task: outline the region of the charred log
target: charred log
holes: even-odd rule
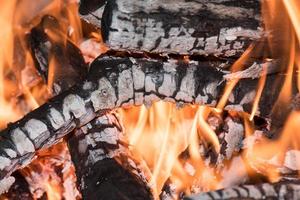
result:
[[[197,61],[193,61],[187,62],[178,60],[158,61],[154,59],[111,57],[102,56],[95,60],[91,67],[89,74],[91,75],[86,85],[99,81],[103,84],[108,84],[112,92],[108,92],[108,96],[111,101],[116,103],[111,104],[112,109],[123,105],[138,105],[145,104],[150,106],[153,101],[161,100],[174,102],[179,105],[190,104],[203,104],[215,106],[217,102],[223,94],[224,89],[229,72],[217,67],[224,65],[218,61],[213,62]],[[258,79],[250,76],[239,81],[233,90],[225,108],[232,109],[238,111],[244,111],[250,113],[257,87]],[[274,102],[277,98],[279,89],[284,77],[279,74],[272,74],[267,76],[265,87],[259,105],[258,114],[263,117],[269,117]],[[102,108],[103,102],[94,102],[92,103]],[[277,92],[270,89],[275,87],[279,88]],[[101,79],[98,75],[102,75]],[[106,80],[102,77],[107,77]]]
[[[230,200],[245,200],[264,199],[268,199],[272,200],[279,199],[299,199],[300,193],[300,185],[299,187],[300,182],[298,180],[296,181],[286,180],[288,181],[283,181],[275,183],[266,183],[254,185],[243,185],[225,189],[190,196],[185,198],[187,200],[215,200],[219,199],[225,200],[223,199]]]
[[[53,95],[57,94],[69,88],[74,85],[79,81],[83,81],[86,76],[87,72],[87,66],[79,49],[71,42],[65,38],[67,42],[59,41],[50,37],[46,33],[46,29],[53,30],[59,32],[61,26],[60,25],[57,19],[51,16],[44,16],[41,21],[39,25],[32,29],[28,37],[29,42],[32,55],[37,69],[42,76],[46,81],[51,80],[53,84]],[[49,75],[49,69],[51,66],[52,74]]]
[[[99,21],[96,25],[101,26],[102,34],[109,47],[115,50],[124,50],[134,52],[145,52],[169,54],[204,55],[211,55],[223,57],[237,57],[242,54],[251,42],[260,38],[262,33],[260,26],[260,1],[255,0],[244,2],[233,0],[222,2],[215,1],[209,2],[204,0],[196,1],[191,1],[181,0],[176,2],[168,0],[163,2],[155,0],[148,1],[134,0],[113,0],[107,2],[102,18],[102,22]]]
[[[78,183],[81,192],[84,199],[110,199],[114,200],[127,199],[153,199],[149,186],[147,186],[147,178],[137,162],[131,155],[126,142],[125,135],[123,135],[122,128],[118,120],[114,114],[107,114],[94,120],[86,125],[75,131],[74,136],[69,139],[69,145],[72,158],[75,165]]]
[[[9,125],[8,128],[1,132],[0,149],[0,177],[4,178],[20,167],[25,165],[33,158],[36,151],[42,148],[50,146],[71,131],[89,122],[98,115],[103,115],[105,111],[119,107],[145,104],[150,106],[152,102],[160,100],[175,102],[179,105],[189,104],[193,103],[215,105],[222,94],[226,83],[224,76],[227,72],[211,66],[207,63],[194,61],[189,63],[172,60],[166,62],[148,59],[121,58],[104,56],[100,57],[92,64],[87,81],[77,85],[61,94],[53,98],[47,103],[23,117],[23,119]],[[251,112],[251,105],[256,93],[258,79],[241,79],[235,88],[225,108]],[[272,106],[278,96],[279,90],[272,90],[272,88],[281,88],[284,76],[274,74],[268,76],[258,109],[261,116],[268,117],[270,114]]]

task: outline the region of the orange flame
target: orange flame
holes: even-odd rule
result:
[[[200,176],[211,174],[209,177],[214,177],[208,169],[204,174],[204,162],[199,153],[199,137],[204,137],[209,141],[218,152],[219,150],[219,142],[214,132],[205,121],[211,111],[208,107],[200,106],[189,106],[181,109],[177,109],[174,104],[170,103],[157,102],[148,110],[143,106],[137,108],[133,108],[120,110],[122,118],[128,134],[130,144],[135,151],[140,153],[148,165],[152,173],[152,177],[149,183],[153,186],[156,196],[160,193],[165,182],[169,178],[175,183],[178,189],[188,192],[190,187],[195,183]],[[190,153],[190,160],[182,162],[178,157],[186,148]],[[211,187],[214,185],[213,180],[207,180],[206,184],[210,183]],[[191,169],[190,174],[185,171],[186,167]],[[195,172],[192,172],[194,168]]]
[[[239,80],[235,79],[227,82],[223,95],[215,109],[203,106],[193,106],[185,107],[179,110],[173,104],[160,102],[156,103],[148,110],[143,106],[135,108],[121,110],[124,122],[131,146],[134,152],[139,152],[147,163],[152,173],[150,182],[153,186],[156,198],[168,179],[177,186],[176,190],[183,191],[187,194],[195,190],[193,187],[199,187],[201,192],[222,187],[219,179],[216,174],[216,170],[209,167],[201,154],[201,147],[211,147],[216,153],[220,152],[220,143],[215,131],[207,121],[210,114],[215,114],[223,110],[232,91]],[[0,34],[2,41],[0,45],[0,126],[17,119],[25,113],[43,103],[47,97],[38,94],[46,94],[47,88],[52,88],[56,73],[56,59],[50,59],[48,85],[42,83],[30,85],[28,80],[24,80],[22,73],[29,79],[24,71],[20,72],[14,66],[14,42],[17,37],[21,42],[21,48],[25,50],[26,64],[26,69],[32,76],[33,62],[24,42],[24,34],[39,22],[42,16],[50,14],[60,19],[60,28],[47,27],[45,32],[52,40],[65,45],[68,40],[77,46],[82,38],[82,34],[80,20],[77,14],[78,5],[71,1],[58,0],[48,1],[39,0],[33,4],[28,0],[17,1],[13,0],[8,1],[0,0],[0,23],[1,29]],[[293,72],[297,69],[298,92],[300,89],[300,56],[299,52],[300,34],[300,2],[296,0],[265,0],[262,5],[264,24],[267,32],[272,36],[267,38],[272,57],[281,59],[285,75],[285,79],[274,109],[289,105],[292,97],[293,79]],[[261,173],[265,173],[271,182],[281,179],[278,165],[283,164],[285,152],[289,149],[298,149],[298,126],[300,119],[299,111],[292,111],[288,117],[279,138],[275,141],[260,137],[259,142],[248,149],[244,149],[243,158],[247,164]],[[243,115],[246,139],[256,135],[253,119],[258,110],[259,101],[266,81],[266,67],[259,81],[251,113]],[[49,199],[62,199],[62,187],[51,178],[40,182]],[[257,48],[252,44],[246,51],[233,65],[231,71],[235,72],[244,69],[246,63]],[[94,45],[93,50],[85,48],[89,55],[86,59],[90,60],[100,53],[106,51],[107,47]],[[12,98],[22,94],[25,98],[26,109],[19,108]],[[278,37],[285,42],[280,49],[276,43]],[[190,156],[182,159],[180,155],[187,152]],[[94,34],[95,38],[99,40],[100,36]],[[183,61],[188,61],[189,57],[184,57]],[[276,164],[269,162],[275,158]]]
[[[224,92],[215,109],[202,106],[191,106],[175,111],[174,105],[160,103],[156,103],[148,110],[144,107],[122,110],[124,124],[133,149],[141,153],[153,174],[151,182],[155,190],[156,195],[160,193],[164,182],[169,178],[176,187],[177,192],[183,191],[187,194],[193,191],[193,187],[198,186],[203,191],[223,187],[221,181],[217,176],[214,170],[207,166],[200,150],[200,145],[211,145],[216,153],[220,151],[220,145],[218,137],[213,128],[207,121],[208,117],[211,113],[215,115],[222,112],[233,89],[240,79],[234,79],[227,82]],[[231,72],[243,71],[245,67],[251,61],[252,57],[258,50],[260,55],[269,55],[264,60],[271,58],[280,60],[284,81],[274,108],[287,111],[291,103],[295,68],[297,71],[298,91],[300,91],[300,56],[299,52],[300,14],[300,2],[296,0],[285,0],[279,1],[265,0],[262,5],[264,24],[268,38],[268,53],[262,44],[253,44],[246,51],[232,66]],[[255,131],[254,116],[259,113],[258,106],[267,80],[268,65],[263,65],[262,73],[257,85],[257,91],[252,106],[251,113],[237,114],[244,119],[245,142],[242,157],[244,163],[253,170],[246,170],[249,176],[257,176],[257,173],[264,174],[271,182],[278,181],[281,177],[280,167],[284,166],[286,152],[290,149],[298,149],[299,144],[297,126],[300,120],[299,110],[290,112],[279,138],[275,140],[264,138],[262,131]],[[186,150],[190,153],[188,158],[181,159],[179,154]],[[278,41],[286,43],[278,48]],[[252,141],[252,145],[246,145],[248,141]],[[239,167],[237,171],[243,171]],[[187,124],[181,128],[183,123]]]
[[[61,27],[48,27],[45,31],[51,39],[62,44],[66,44],[67,40],[78,46],[81,41],[82,35],[80,19],[78,15],[78,4],[72,0],[50,0],[52,1],[38,0],[34,1],[34,3],[30,0],[8,0],[10,1],[0,0],[0,26],[2,27],[0,31],[1,40],[0,45],[0,129],[4,128],[8,122],[13,122],[28,112],[36,108],[47,100],[52,95],[47,88],[51,88],[55,77],[55,70],[56,64],[54,60],[50,59],[49,74],[50,74],[48,82],[49,86],[41,79],[34,65],[33,59],[27,45],[26,34],[41,21],[42,17],[46,15],[51,15],[58,19]],[[50,179],[40,176],[46,178],[43,180],[39,180],[39,184],[47,194],[48,199],[55,200],[63,199],[63,192],[61,180]],[[31,172],[36,170],[29,168],[23,170],[23,173],[27,175],[29,180]],[[48,163],[44,163],[39,160],[41,167],[47,169]],[[60,153],[67,155],[63,149]],[[68,175],[75,177],[74,172]],[[48,170],[48,174],[56,172]],[[75,199],[70,197],[64,199]],[[57,152],[52,153],[57,155]]]

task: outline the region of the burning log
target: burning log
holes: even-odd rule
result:
[[[251,200],[258,199],[299,199],[300,186],[298,185],[300,184],[299,180],[294,181],[288,180],[284,180],[286,181],[282,181],[275,183],[266,183],[254,185],[243,185],[219,190],[200,194],[193,195],[184,199],[188,200],[204,200],[231,199]]]
[[[61,27],[57,19],[51,16],[44,16],[41,20],[40,24],[31,30],[31,32],[28,38],[30,45],[31,52],[35,65],[35,66],[46,82],[48,82],[53,88],[53,95],[57,94],[67,89],[76,84],[76,81],[83,81],[86,76],[87,70],[87,66],[84,61],[83,57],[80,51],[73,43],[66,39],[66,41],[59,41],[50,37],[46,34],[46,30],[54,30],[58,32]]]
[[[68,141],[72,158],[76,168],[78,184],[84,199],[153,199],[149,186],[147,186],[147,176],[143,171],[139,163],[131,155],[126,142],[125,135],[123,135],[122,128],[115,114],[111,113],[97,118],[86,125],[75,131],[74,135]]]
[[[103,37],[111,49],[135,52],[144,52],[170,54],[201,55],[211,55],[223,57],[237,57],[242,54],[252,41],[261,38],[262,32],[260,26],[260,1],[254,0],[255,1],[242,2],[234,0],[227,1],[223,3],[217,2],[208,2],[203,0],[197,1],[189,1],[181,0],[176,2],[168,0],[163,2],[155,0],[148,1],[136,0],[114,0],[107,2],[103,15],[98,17],[103,19],[95,25],[101,28]]]
[[[30,162],[37,150],[50,146],[55,143],[61,138],[76,128],[88,123],[98,115],[102,115],[108,110],[123,106],[140,105],[144,103],[149,106],[151,103],[160,99],[175,102],[181,105],[194,103],[199,104],[208,104],[215,105],[217,100],[221,96],[226,83],[224,76],[229,73],[213,67],[209,63],[192,61],[188,63],[171,60],[166,62],[149,59],[137,58],[126,58],[101,56],[92,65],[90,70],[88,80],[53,98],[47,103],[23,117],[23,119],[9,125],[8,128],[2,131],[0,145],[1,152],[0,161],[0,178],[4,178],[14,171]],[[247,111],[251,112],[251,104],[255,96],[258,79],[243,79],[238,83],[234,89],[226,108]],[[279,90],[271,90],[270,88],[279,88],[280,81],[274,82],[275,78],[283,79],[284,76],[268,75],[265,86],[258,109],[261,116],[269,116],[273,103],[277,98]]]

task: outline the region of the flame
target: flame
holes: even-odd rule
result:
[[[218,103],[216,107],[219,110],[223,110],[232,91],[238,82],[239,80],[238,78],[227,82],[225,87],[224,92]],[[243,69],[244,67],[245,61],[247,61],[251,55],[253,48],[254,50],[254,45],[250,45],[249,47],[237,61],[232,65],[231,70],[232,72],[236,72]]]
[[[259,80],[257,90],[253,104],[251,114],[249,118],[250,120],[254,120],[253,119],[257,111],[260,98],[262,94],[266,80],[267,74],[267,69],[268,71],[267,67],[263,67],[261,78]]]
[[[37,72],[30,52],[26,43],[26,35],[32,28],[38,24],[44,15],[52,15],[60,20],[60,27],[55,27],[49,26],[45,31],[52,40],[64,44],[68,41],[78,46],[82,38],[82,32],[80,19],[77,13],[78,7],[78,3],[71,1],[55,0],[51,1],[43,0],[38,0],[33,4],[28,0],[15,1],[17,0],[7,1],[1,0],[0,17],[0,24],[2,28],[0,34],[2,41],[0,44],[0,107],[1,111],[0,118],[0,127],[3,129],[8,122],[12,122],[18,119],[26,113],[42,104],[50,96],[51,90],[47,91],[47,84],[43,83]],[[48,88],[51,88],[55,75],[55,60],[51,59],[49,68],[50,72]],[[20,103],[19,99],[24,102]]]
[[[252,146],[244,152],[244,157],[247,163],[258,172],[265,175],[271,183],[280,180],[282,175],[281,168],[286,167],[287,152],[291,150],[299,150],[299,144],[298,135],[300,134],[297,127],[300,121],[300,115],[297,105],[292,108],[291,107],[293,96],[292,97],[293,88],[297,87],[299,93],[299,60],[300,56],[299,51],[300,43],[299,36],[300,25],[299,21],[300,17],[300,1],[289,0],[275,1],[265,0],[263,3],[263,16],[266,28],[266,30],[273,34],[267,39],[273,56],[281,61],[281,70],[284,76],[284,81],[280,90],[278,98],[272,110],[272,111],[276,117],[285,122],[282,131],[276,129],[278,138],[274,139],[268,139],[261,136],[257,138],[257,143]],[[257,137],[257,132],[255,132],[254,124],[248,120],[252,120],[257,110],[257,106],[267,77],[263,74],[258,84],[258,90],[253,105],[252,112],[249,119],[245,118],[246,135],[252,137]],[[294,85],[295,71],[297,74],[297,86]],[[280,42],[281,48],[277,47],[276,40]],[[285,44],[281,44],[284,40]]]
[[[220,147],[216,136],[213,130],[205,121],[209,114],[212,112],[210,108],[202,106],[189,106],[179,109],[172,103],[157,102],[148,109],[144,106],[120,110],[121,115],[128,134],[130,144],[134,152],[139,152],[148,165],[152,173],[150,184],[154,189],[155,196],[159,195],[166,181],[170,178],[173,183],[175,183],[178,189],[189,193],[189,187],[192,187],[193,183],[198,182],[199,177],[210,174],[208,177],[214,177],[213,173],[204,168],[204,162],[199,153],[199,137],[204,137],[218,152]],[[180,154],[187,150],[190,155],[190,159],[186,160],[182,160],[178,158]],[[210,184],[215,187],[213,179],[207,179],[205,188]],[[186,173],[187,166],[194,172]],[[197,183],[203,187],[205,183]],[[205,126],[199,126],[200,123]]]
[[[169,181],[176,186],[176,193],[184,192],[186,194],[197,191],[206,191],[220,188],[224,186],[219,177],[220,170],[209,166],[201,148],[211,149],[217,155],[221,150],[221,145],[216,130],[208,121],[210,116],[222,117],[222,112],[234,87],[238,84],[239,78],[227,82],[223,94],[215,109],[203,106],[186,106],[178,110],[174,104],[158,102],[148,109],[143,106],[120,110],[132,150],[139,153],[146,162],[152,174],[150,181],[156,199],[163,189],[166,182]],[[108,47],[98,44],[102,37],[96,33],[92,33],[92,39],[82,42],[82,32],[80,19],[77,13],[78,7],[76,1],[54,0],[37,0],[34,4],[29,0],[12,0],[8,1],[0,0],[0,24],[1,28],[0,35],[2,40],[0,47],[0,128],[9,122],[15,121],[23,115],[46,101],[51,95],[51,91],[57,72],[57,60],[50,55],[48,80],[46,84],[38,76],[30,53],[25,44],[25,35],[32,27],[36,26],[44,15],[52,15],[59,20],[59,27],[46,25],[45,32],[50,39],[57,43],[66,46],[67,42],[80,46],[87,62],[91,61],[98,55],[106,51]],[[300,92],[300,56],[299,52],[300,36],[300,2],[296,0],[264,0],[262,7],[262,14],[266,32],[270,34],[267,43],[270,53],[269,57],[280,59],[284,80],[279,96],[273,110],[282,110],[291,104],[294,75],[297,71],[297,87]],[[252,105],[252,110],[250,114],[240,114],[244,121],[245,135],[246,139],[254,137],[256,143],[243,151],[242,156],[244,162],[257,172],[247,171],[252,177],[259,173],[264,174],[272,182],[280,179],[280,168],[284,163],[286,150],[299,148],[298,139],[298,126],[300,119],[300,112],[296,110],[289,112],[286,121],[278,139],[272,140],[262,137],[260,132],[255,131],[254,116],[259,112],[258,107],[265,84],[268,70],[265,66],[258,82],[256,95]],[[38,181],[36,182],[47,194],[48,199],[55,200],[62,199],[64,189],[60,182],[61,180],[53,175],[52,166],[50,161],[37,160],[34,164],[24,170],[28,180],[35,180],[36,176],[34,167],[35,163],[43,169]],[[264,49],[253,44],[245,52],[232,66],[231,71],[236,72],[244,69],[251,58],[258,51],[265,55]],[[21,66],[15,67],[15,54],[19,54],[16,49],[24,52],[25,61]],[[65,199],[74,199],[74,195],[66,195]],[[190,57],[184,56],[183,61],[188,62]],[[64,149],[59,149],[61,154],[66,155]],[[282,44],[278,49],[278,38]],[[15,47],[17,41],[19,41],[19,49]],[[55,150],[50,156],[59,154]],[[21,107],[19,101],[23,101]],[[63,160],[62,165],[67,164]],[[268,59],[267,55],[264,59]]]
[[[177,194],[181,192],[188,194],[196,190],[204,191],[221,188],[226,185],[215,172],[225,169],[214,169],[207,165],[204,157],[201,153],[201,147],[213,149],[217,155],[220,151],[220,140],[213,126],[208,121],[210,115],[221,117],[224,108],[234,88],[240,80],[234,79],[227,82],[223,94],[215,109],[204,106],[187,106],[177,111],[173,104],[157,102],[148,110],[144,106],[120,110],[132,149],[140,153],[152,172],[151,184],[154,189],[156,196],[162,192],[164,183],[168,180],[175,184]],[[299,150],[298,130],[297,125],[300,121],[299,104],[295,110],[290,110],[293,90],[296,86],[300,92],[300,56],[299,52],[300,30],[300,2],[296,0],[283,0],[279,1],[265,0],[262,5],[262,14],[267,35],[267,48],[261,44],[252,44],[238,60],[232,65],[231,72],[236,72],[244,69],[249,63],[253,62],[253,56],[258,54],[264,56],[262,60],[268,62],[272,58],[280,60],[281,73],[277,77],[284,77],[277,100],[273,108],[272,113],[286,113],[286,117],[280,115],[285,123],[281,131],[277,130],[279,137],[275,139],[267,139],[262,131],[257,131],[255,125],[255,116],[259,111],[260,98],[264,90],[267,78],[268,64],[262,64],[262,70],[255,97],[252,103],[251,113],[230,113],[244,120],[244,148],[241,154],[242,162],[250,168],[245,170],[249,177],[257,177],[258,174],[263,175],[271,182],[280,181],[282,174],[281,168],[285,167],[287,150]],[[239,165],[236,170],[240,175],[244,173]],[[297,72],[297,86],[293,85],[295,76]],[[188,156],[183,159],[181,154],[188,152]]]
[[[51,180],[47,182],[46,182],[44,187],[45,187],[47,195],[48,200],[60,200],[61,198],[61,194],[60,187],[56,185],[58,184]]]

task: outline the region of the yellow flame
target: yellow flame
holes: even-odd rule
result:
[[[288,14],[293,25],[293,27],[297,36],[299,45],[300,45],[300,12],[300,2],[297,0],[283,0],[283,2],[288,12]]]
[[[262,94],[264,86],[266,81],[267,73],[266,73],[268,69],[265,67],[263,67],[262,74],[259,80],[258,85],[257,91],[255,97],[253,104],[251,113],[250,118],[251,122],[252,121],[257,111],[259,103],[260,98]]]
[[[225,88],[224,87],[224,92],[218,103],[216,107],[219,110],[223,110],[225,106],[232,91],[236,85],[239,81],[238,77],[237,79],[234,79],[227,82]],[[251,53],[254,48],[254,45],[250,45],[248,48],[239,59],[235,62],[231,68],[231,72],[236,72],[243,69],[245,61],[249,58]]]
[[[216,152],[219,153],[220,149],[220,146],[218,138],[215,133],[210,126],[206,121],[208,116],[211,111],[211,108],[204,106],[200,106],[198,112],[198,119],[197,123],[199,131],[199,132],[204,138],[212,143],[214,147]]]

